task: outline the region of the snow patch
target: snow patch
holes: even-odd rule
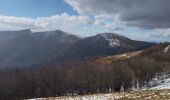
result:
[[[158,85],[149,89],[154,90],[166,89],[170,89],[170,78],[163,80],[158,82]]]
[[[110,42],[109,43],[110,47],[113,47],[120,46],[120,41],[118,39],[114,38],[112,34],[102,34],[102,37],[106,38],[104,39]]]
[[[166,75],[162,75],[162,76],[158,78],[156,77],[151,81],[148,83],[148,86],[144,86],[146,87],[142,89],[144,90],[148,90],[146,89],[153,90],[159,90],[166,89],[170,89],[170,74],[164,74]]]
[[[165,46],[164,53],[167,53],[170,47],[170,46],[169,44],[166,48]]]

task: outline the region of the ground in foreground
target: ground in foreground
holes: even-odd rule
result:
[[[57,97],[46,98],[32,99],[29,100],[170,100],[170,89],[166,90],[166,89],[162,90],[146,90],[138,91],[122,92],[118,92],[106,94],[97,94],[91,95],[75,96],[71,96]]]

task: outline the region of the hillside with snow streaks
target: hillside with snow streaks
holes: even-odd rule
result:
[[[162,76],[158,78],[158,77],[155,78],[151,81],[149,83],[147,87],[147,88],[144,89],[157,90],[166,89],[170,89],[170,74],[166,74],[162,75]]]
[[[110,47],[113,47],[120,46],[120,41],[116,38],[113,37],[113,34],[101,34],[101,37],[102,35],[105,39],[106,40],[109,42]]]

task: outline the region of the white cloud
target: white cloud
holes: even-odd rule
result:
[[[20,17],[10,16],[0,15],[0,30],[17,30],[26,29],[30,29],[33,31],[49,31],[59,29],[69,32],[70,32],[83,36],[87,36],[96,34],[97,33],[93,31],[103,32],[107,32],[114,31],[115,28],[117,27],[121,27],[121,23],[120,22],[116,17],[112,17],[105,15],[101,15],[93,17],[90,18],[90,17],[83,15],[70,15],[66,13],[64,13],[60,15],[56,15],[48,17],[38,17],[34,19],[32,18],[24,17]],[[89,35],[86,35],[87,33]],[[84,34],[85,32],[86,34]]]
[[[67,27],[67,30],[71,29],[75,27],[78,27],[80,25],[85,25],[90,23],[90,19],[89,17],[80,15],[78,16],[73,15],[71,16],[66,13],[64,13],[60,15],[56,15],[49,17],[38,17],[34,19],[25,17],[21,17],[9,16],[0,15],[0,29],[3,30],[19,29],[28,28],[33,30],[34,31],[38,31],[51,30],[62,29],[66,29]]]
[[[17,27],[15,28],[18,28],[18,26],[23,27],[30,27],[34,24],[34,20],[29,18],[24,17],[20,17],[8,16],[0,15],[0,25],[1,29],[9,27],[9,31],[11,28]]]
[[[94,17],[95,21],[94,19],[94,25],[101,26],[108,30],[112,31],[116,31],[117,29],[118,26],[120,30],[121,27],[123,30],[124,26],[123,22],[121,22],[118,16],[114,16],[104,15],[99,15]]]

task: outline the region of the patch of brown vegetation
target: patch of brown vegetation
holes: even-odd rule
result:
[[[103,57],[99,57],[95,59],[95,62],[100,63],[107,64],[111,64],[112,62],[121,61],[127,60],[132,58],[140,54],[142,51],[138,51],[136,52],[131,52],[123,54],[111,56]]]

